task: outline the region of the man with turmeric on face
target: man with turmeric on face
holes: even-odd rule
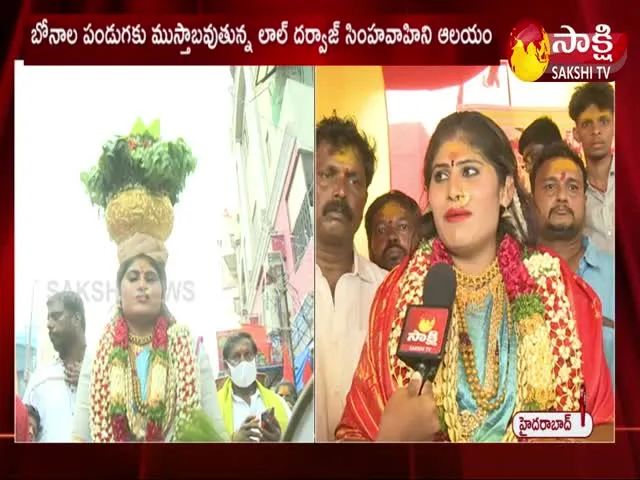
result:
[[[370,185],[375,171],[376,157],[374,146],[367,135],[359,130],[354,120],[334,115],[320,121],[316,127],[316,200],[315,211],[316,223],[315,308],[315,337],[316,359],[314,376],[315,388],[315,429],[316,441],[333,441],[335,429],[344,409],[346,399],[369,325],[370,306],[376,291],[387,272],[357,253],[354,248],[354,236],[361,223]]]
[[[368,242],[370,260],[380,267],[386,270],[391,270],[413,251],[416,241],[416,230],[419,226],[420,212],[417,202],[402,192],[393,190],[376,199],[370,206],[365,215],[365,226]]]
[[[557,142],[545,147],[536,160],[531,171],[530,181],[540,229],[540,244],[554,251],[595,291],[602,303],[604,352],[612,377],[612,386],[615,379],[614,330],[614,313],[615,286],[613,257],[608,253],[598,248],[594,241],[584,233],[587,193],[590,188],[587,178],[587,170],[578,155],[565,142]]]

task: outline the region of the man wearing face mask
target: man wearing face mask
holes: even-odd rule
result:
[[[41,423],[40,442],[70,442],[75,408],[78,376],[85,351],[85,317],[83,300],[76,292],[66,291],[54,294],[47,302],[48,312],[47,324],[51,341],[59,357],[53,363],[37,368],[30,378],[23,397],[24,403],[31,405],[39,412]]]
[[[286,429],[292,412],[284,399],[257,381],[256,356],[258,352],[257,346],[251,335],[245,332],[240,332],[228,337],[223,349],[223,360],[229,376],[217,393],[226,431],[235,442],[276,442],[280,440],[282,432]]]
[[[402,192],[393,190],[376,199],[370,206],[365,215],[365,229],[367,234],[369,249],[369,258],[379,267],[389,271],[399,264],[408,255],[414,250],[416,238],[415,233],[419,223],[420,211],[417,202]]]

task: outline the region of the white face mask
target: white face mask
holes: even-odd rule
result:
[[[237,387],[244,388],[251,386],[256,380],[257,374],[257,369],[255,359],[251,361],[241,361],[238,365],[234,366],[228,363],[227,364],[229,368],[231,380]]]

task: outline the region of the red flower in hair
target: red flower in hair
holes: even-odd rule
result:
[[[114,346],[119,347],[126,349],[128,345],[128,329],[125,320],[120,316],[116,321],[114,329]]]

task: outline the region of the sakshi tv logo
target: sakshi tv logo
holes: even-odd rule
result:
[[[627,35],[623,33],[612,33],[609,24],[597,24],[593,33],[580,33],[568,25],[561,25],[562,32],[548,33],[537,20],[527,19],[521,21],[514,27],[509,36],[507,52],[507,60],[513,74],[523,82],[547,81],[586,82],[613,82],[616,73],[620,71],[626,61],[627,53]]]

